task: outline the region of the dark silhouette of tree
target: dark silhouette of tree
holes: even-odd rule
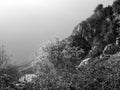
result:
[[[103,11],[103,4],[99,4],[95,9],[94,12],[96,12],[101,11],[99,12]]]
[[[116,0],[115,2],[114,0],[112,7],[113,7],[113,11],[115,15],[120,14],[120,0]]]

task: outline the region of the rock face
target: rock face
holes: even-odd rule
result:
[[[116,39],[116,43],[110,44],[109,44],[105,47],[103,51],[103,55],[107,56],[115,54],[119,52],[120,52],[120,37],[119,37],[117,38]]]
[[[87,59],[82,60],[82,62],[78,65],[76,69],[78,70],[80,67],[85,66],[90,62],[87,62],[91,59],[89,58],[85,58]]]
[[[33,74],[27,74],[23,76],[19,79],[19,82],[27,83],[32,82],[34,78],[37,78],[37,75]]]
[[[120,51],[120,47],[118,45],[114,44],[110,44],[108,45],[107,45],[103,51],[103,54],[106,56],[112,55],[118,53]]]

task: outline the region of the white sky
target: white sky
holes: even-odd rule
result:
[[[105,6],[112,3],[115,0],[0,0],[0,43],[4,44],[6,46],[5,47],[9,53],[13,54],[16,60],[21,61],[28,60],[26,59],[30,56],[38,49],[41,42],[49,40],[55,37],[64,38],[68,36],[72,33],[73,28],[81,21],[85,19],[90,16],[93,12],[93,11],[98,4],[103,3]]]

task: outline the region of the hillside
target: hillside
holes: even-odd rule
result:
[[[68,86],[72,84],[69,83],[72,83],[75,89],[75,87],[87,90],[103,90],[102,88],[111,90],[115,89],[120,88],[120,87],[118,87],[120,83],[119,82],[119,66],[120,58],[119,54],[120,50],[120,0],[115,0],[111,6],[104,7],[101,3],[95,8],[94,12],[90,17],[83,21],[78,24],[74,29],[71,35],[67,38],[63,40],[58,39],[54,42],[49,43],[51,44],[44,44],[39,51],[37,58],[38,63],[41,59],[44,63],[44,61],[47,56],[47,59],[54,67],[58,75],[64,77],[64,79],[68,78],[63,76],[63,72],[65,71],[66,72],[70,74],[68,74],[69,80],[65,82],[68,83]],[[79,65],[83,62],[83,66]],[[90,58],[86,61],[84,61],[88,58]],[[42,55],[39,53],[43,53]],[[78,90],[80,89],[76,89],[74,90]],[[69,78],[72,77],[72,79]],[[76,81],[74,81],[75,78]],[[116,82],[115,83],[115,84],[112,83]],[[78,85],[78,86],[75,85],[79,84]],[[43,54],[45,53],[46,55]]]
[[[50,48],[56,46],[54,47],[59,47],[54,49],[60,49],[62,50],[57,50],[61,52],[68,49],[69,48],[73,50],[73,52],[79,56],[74,58],[76,58],[76,60],[73,61],[77,63],[75,64],[79,64],[76,62],[81,62],[81,60],[82,60],[89,57],[90,58],[94,58],[99,57],[106,54],[107,56],[107,54],[111,55],[119,52],[119,48],[120,28],[120,1],[118,0],[115,0],[111,6],[104,7],[102,4],[99,4],[95,9],[93,15],[90,16],[90,17],[83,21],[78,24],[74,29],[71,35],[67,38],[63,40],[59,41],[56,40],[56,45],[54,41],[54,43],[53,46],[49,45],[43,45],[45,48],[45,46]],[[40,52],[45,53],[44,50],[42,51],[38,51],[38,53]],[[40,54],[38,54],[38,58],[39,57]],[[78,61],[77,57],[78,58],[80,59]],[[47,50],[46,52],[48,53]]]
[[[39,75],[37,82],[36,82],[38,86],[38,82],[41,89],[50,90],[119,90],[120,88],[120,0],[115,0],[111,6],[104,7],[101,3],[95,9],[93,14],[85,20],[79,23],[74,29],[72,33],[69,37],[62,40],[57,39],[52,41],[47,42],[42,44],[39,49],[36,56],[31,64],[31,67],[28,68],[28,73],[30,68],[34,66],[35,74]]]

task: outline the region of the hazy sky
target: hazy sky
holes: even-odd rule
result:
[[[112,3],[114,1],[112,0],[0,0],[0,43],[5,45],[5,47],[9,53],[13,54],[13,55],[17,61],[23,61],[28,60],[28,58],[34,56],[32,55],[39,47],[41,42],[45,41],[50,40],[55,37],[64,38],[68,36],[72,33],[73,28],[81,21],[85,19],[90,16],[95,8],[99,3],[103,3],[105,6]]]

